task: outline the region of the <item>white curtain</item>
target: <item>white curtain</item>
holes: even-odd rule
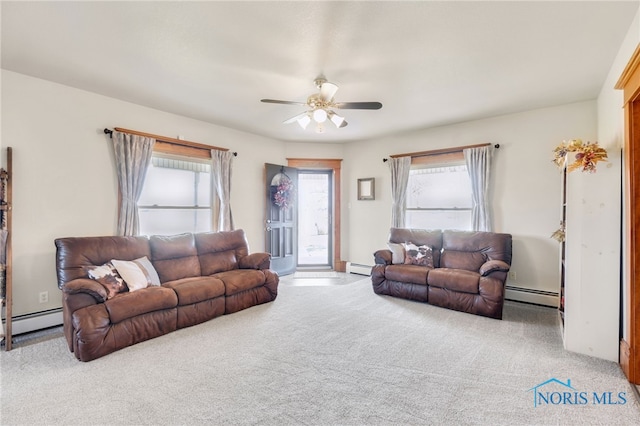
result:
[[[392,204],[392,227],[396,227],[401,228],[405,226],[405,207],[406,193],[411,163],[411,156],[404,156],[402,157],[390,158],[389,163],[391,174]]]
[[[489,200],[489,189],[492,149],[490,145],[480,147],[464,149],[463,152],[471,182],[472,194],[472,229],[476,231],[492,231],[492,221]]]
[[[232,162],[234,155],[232,152],[212,149],[211,152],[211,199],[213,226],[213,231],[229,231],[234,229],[230,200],[231,191]]]
[[[133,236],[139,233],[139,220],[137,203],[143,187],[147,169],[151,161],[155,139],[151,138],[114,131],[112,134],[118,179],[122,199],[118,219],[118,235]]]

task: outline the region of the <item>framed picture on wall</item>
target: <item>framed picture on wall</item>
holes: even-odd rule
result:
[[[357,192],[358,200],[375,200],[375,178],[362,178],[357,180]]]

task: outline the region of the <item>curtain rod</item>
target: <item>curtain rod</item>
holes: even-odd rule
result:
[[[404,156],[416,157],[436,155],[447,154],[459,152],[463,151],[465,149],[487,146],[492,145],[488,143],[482,144],[470,145],[452,148],[448,148],[428,151],[415,152],[411,153],[390,155],[391,158],[406,157]],[[493,148],[500,149],[500,144],[495,144]],[[390,159],[386,158],[383,158],[383,162],[386,162]]]
[[[113,130],[106,128],[103,129],[104,134],[108,134],[111,139],[114,130],[115,131],[141,136],[153,138],[157,140],[157,141],[170,143],[178,145],[207,150],[213,149],[223,151],[229,151],[229,149],[210,145],[203,144],[195,142],[187,141],[175,138],[168,137],[132,130],[116,127],[115,126]],[[233,152],[234,157],[238,155],[237,152]]]

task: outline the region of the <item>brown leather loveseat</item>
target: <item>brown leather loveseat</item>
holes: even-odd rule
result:
[[[248,244],[243,230],[213,233],[182,234],[173,236],[129,237],[117,236],[64,238],[56,239],[57,257],[56,262],[58,285],[62,291],[64,333],[70,349],[80,361],[89,361],[131,345],[221,316],[275,300],[280,277],[270,269],[271,256],[267,253],[249,253]]]
[[[375,293],[419,301],[451,309],[498,319],[502,319],[506,278],[510,268],[512,252],[512,235],[501,233],[391,228],[389,238],[389,249],[379,250],[374,253],[376,265],[372,269],[372,284]]]

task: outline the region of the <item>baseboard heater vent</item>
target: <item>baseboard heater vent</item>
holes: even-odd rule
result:
[[[63,319],[62,308],[59,308],[50,310],[17,316],[12,317],[12,335],[17,335],[34,331],[61,325],[63,324]]]
[[[559,297],[558,293],[533,289],[510,286],[509,285],[505,287],[505,299],[509,300],[525,302],[554,307],[557,307],[559,302]]]
[[[347,262],[346,267],[346,272],[349,273],[370,276],[371,274],[371,270],[372,266],[361,264],[354,263],[350,262]]]

